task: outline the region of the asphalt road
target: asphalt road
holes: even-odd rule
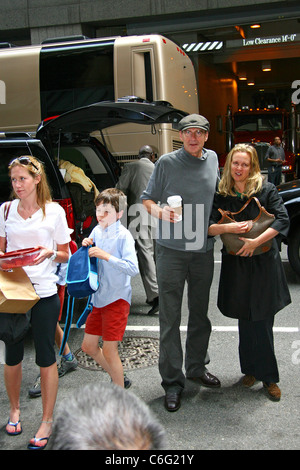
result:
[[[129,362],[127,372],[133,383],[131,391],[144,400],[165,427],[168,440],[168,450],[172,452],[187,451],[191,453],[202,450],[295,450],[300,448],[299,414],[300,392],[300,334],[299,315],[300,293],[299,286],[300,280],[291,269],[284,249],[282,257],[292,298],[292,304],[276,315],[274,331],[276,352],[280,372],[281,402],[273,402],[268,399],[261,383],[257,383],[250,389],[245,389],[240,382],[241,376],[238,358],[238,343],[237,322],[222,316],[216,307],[216,303],[220,263],[219,242],[215,248],[215,272],[211,294],[209,314],[213,327],[209,349],[211,361],[208,369],[220,379],[222,385],[220,389],[207,389],[187,380],[186,387],[182,397],[182,406],[176,413],[168,413],[163,406],[164,395],[157,366],[157,352],[153,350],[150,362],[145,361]],[[26,345],[26,355],[23,368],[23,381],[21,399],[21,414],[23,433],[15,437],[7,436],[5,431],[8,415],[8,403],[3,380],[0,380],[0,450],[17,450],[26,449],[28,441],[38,429],[41,417],[41,398],[32,399],[28,398],[28,390],[37,374],[32,343],[29,335]],[[146,315],[149,308],[145,303],[145,296],[139,275],[133,281],[133,301],[125,337],[132,349],[124,350],[128,356],[143,355],[143,343],[149,341],[156,345],[158,336],[158,315],[152,316]],[[107,374],[98,369],[80,367],[59,380],[58,401],[67,398],[85,384],[97,381],[109,381]],[[73,328],[70,334],[69,343],[73,351],[79,352],[84,330]],[[186,296],[183,303],[182,326],[182,341],[184,346],[187,320]],[[3,343],[0,342],[0,373],[3,377]],[[135,346],[135,341],[142,344],[141,348]]]

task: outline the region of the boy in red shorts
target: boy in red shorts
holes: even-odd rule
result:
[[[99,258],[99,268],[98,268],[100,287],[92,296],[93,308],[87,319],[82,347],[83,351],[89,355],[103,368],[109,373],[113,382],[124,388],[124,379],[123,368],[118,351],[118,342],[122,340],[125,330],[129,313],[131,300],[131,277],[138,274],[138,263],[136,255],[134,239],[128,230],[121,224],[120,220],[126,207],[126,196],[119,189],[111,188],[103,191],[96,197],[96,215],[98,224],[91,233],[89,238],[85,238],[82,242],[82,246],[89,246],[89,256]],[[99,347],[99,339],[101,335],[103,342],[102,348]]]

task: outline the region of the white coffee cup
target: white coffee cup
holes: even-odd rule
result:
[[[170,206],[179,217],[178,217],[177,221],[181,221],[182,219],[182,199],[180,195],[175,195],[167,198],[168,205]]]

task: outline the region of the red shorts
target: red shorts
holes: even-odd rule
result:
[[[121,341],[124,334],[130,309],[130,305],[127,301],[120,299],[101,308],[94,307],[87,319],[85,327],[85,333],[93,335],[102,336],[103,341]]]

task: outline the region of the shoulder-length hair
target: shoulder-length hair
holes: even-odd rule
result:
[[[228,154],[226,160],[222,177],[220,182],[218,191],[221,195],[226,196],[236,196],[234,189],[234,180],[231,175],[231,167],[233,156],[236,152],[240,152],[247,153],[250,157],[250,170],[243,195],[248,198],[261,190],[263,182],[263,177],[261,173],[260,168],[258,156],[256,150],[252,145],[244,144],[237,144],[231,150]]]
[[[40,180],[37,186],[37,203],[43,211],[44,218],[46,214],[45,208],[46,204],[52,201],[51,191],[48,183],[43,163],[34,157],[25,155],[14,159],[9,165],[9,176],[11,176],[11,169],[17,165],[26,169],[33,178],[40,176]],[[17,198],[17,196],[13,190],[12,195],[13,198]]]

